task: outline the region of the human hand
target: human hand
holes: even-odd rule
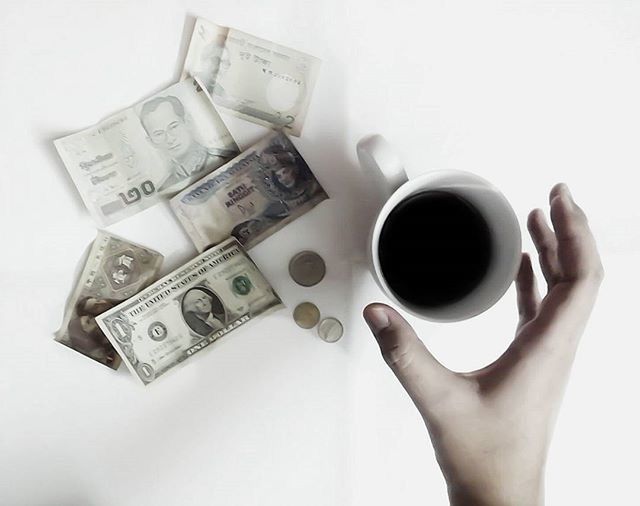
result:
[[[379,303],[370,304],[364,310],[363,315],[377,340],[385,360],[402,384],[423,417],[435,449],[436,457],[446,479],[451,505],[539,505],[544,503],[544,465],[557,413],[579,341],[595,301],[603,276],[602,264],[584,212],[574,201],[566,185],[558,184],[549,192],[550,212],[553,230],[548,225],[542,211],[536,208],[528,217],[528,228],[538,253],[541,269],[547,284],[547,295],[540,301],[530,257],[524,253],[516,280],[517,302],[520,317],[514,341],[496,361],[484,368],[470,373],[456,373],[444,367],[434,358],[403,317],[390,307]]]

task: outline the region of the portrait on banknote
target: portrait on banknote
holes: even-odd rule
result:
[[[274,225],[278,222],[290,217],[292,213],[301,206],[313,199],[321,189],[319,184],[298,152],[285,139],[281,138],[257,153],[258,161],[262,169],[262,177],[255,182],[270,198],[270,202],[263,210],[260,218],[252,218],[235,225],[230,234],[235,237],[243,244],[247,243],[250,238]]]
[[[204,175],[209,167],[217,167],[229,160],[236,151],[206,145],[207,139],[202,140],[198,139],[198,130],[193,124],[194,120],[185,109],[183,102],[175,96],[170,95],[156,97],[143,103],[139,113],[140,122],[146,133],[151,145],[163,156],[166,163],[166,178],[159,183],[158,191],[162,192],[177,187],[182,183],[190,181],[195,177]],[[206,128],[200,128],[201,132],[206,133]]]
[[[225,27],[216,26],[208,35],[204,26],[199,26],[198,29],[203,42],[201,49],[196,58],[197,77],[211,95],[223,98],[228,97],[228,95],[220,83],[224,76],[231,66],[231,58],[228,50],[225,45],[229,29]]]
[[[56,334],[57,341],[113,369],[117,369],[122,360],[97,324],[96,317],[119,304],[155,280],[164,257],[157,252],[100,230],[90,249],[82,272],[68,301],[61,328]]]
[[[181,192],[170,201],[171,208],[200,252],[230,236],[236,237],[245,248],[251,248],[290,222],[307,212],[328,197],[304,159],[287,136],[281,132],[273,132],[210,175],[203,178]]]
[[[102,225],[108,225],[144,209],[171,195],[220,166],[238,154],[238,147],[217,112],[209,96],[192,78],[173,85],[143,101],[87,129],[56,140],[54,143],[66,167],[92,216]]]
[[[91,297],[84,297],[76,303],[68,324],[65,339],[61,342],[105,365],[116,369],[120,362],[120,358],[96,323],[95,317],[118,304],[116,300]]]
[[[226,311],[222,302],[218,296],[211,290],[204,286],[196,286],[185,292],[181,305],[182,315],[186,324],[192,332],[198,335],[195,340],[199,340],[202,336],[206,336],[224,327],[227,322]]]
[[[266,177],[264,181],[269,190],[281,203],[285,203],[288,209],[292,209],[308,201],[320,190],[320,186],[301,156],[286,137],[282,136],[259,152],[260,162],[263,166]],[[268,214],[274,214],[278,217],[284,217],[279,210]]]
[[[96,322],[127,366],[145,385],[149,383],[214,343],[224,336],[265,314],[282,306],[281,300],[265,278],[235,238],[229,238],[220,244],[204,252],[126,301],[99,315]]]

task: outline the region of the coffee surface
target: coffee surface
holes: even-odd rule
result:
[[[429,190],[410,196],[398,204],[387,217],[379,238],[378,252],[382,274],[391,290],[402,303],[419,308],[435,308],[453,303],[462,299],[476,288],[487,273],[491,263],[492,249],[491,233],[488,225],[479,211],[465,199],[453,193],[437,190]]]

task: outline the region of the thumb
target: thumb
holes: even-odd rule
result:
[[[383,358],[399,380],[418,408],[423,412],[435,400],[451,389],[457,377],[453,372],[443,366],[437,361],[418,337],[409,323],[396,311],[387,305],[379,303],[373,303],[364,308],[363,313],[364,318],[379,344]]]

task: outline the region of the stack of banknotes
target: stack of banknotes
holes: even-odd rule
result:
[[[84,130],[53,141],[91,216],[102,228],[160,202],[170,201],[170,206],[200,254],[185,265],[158,280],[162,254],[99,229],[67,305],[62,326],[56,334],[56,340],[115,370],[123,362],[145,385],[220,338],[257,317],[283,306],[282,302],[246,251],[329,197],[287,135],[300,135],[321,62],[315,57],[200,18],[196,21],[180,82]],[[275,129],[254,145],[241,151],[218,112],[227,113]]]

